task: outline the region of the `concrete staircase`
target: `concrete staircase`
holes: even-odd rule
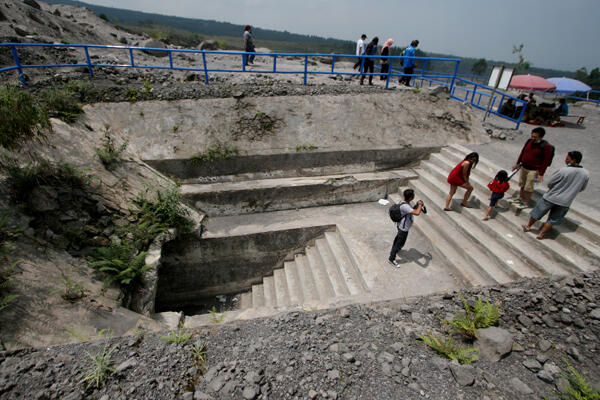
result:
[[[415,190],[416,198],[424,201],[429,212],[413,226],[422,232],[433,244],[450,265],[464,280],[467,285],[503,284],[525,277],[548,276],[559,276],[598,268],[600,264],[600,220],[577,208],[575,203],[563,225],[556,227],[553,235],[544,240],[536,240],[535,234],[522,232],[521,226],[529,219],[528,210],[522,211],[505,199],[501,200],[490,221],[481,221],[489,202],[490,192],[486,185],[501,168],[484,159],[472,171],[470,180],[475,189],[469,203],[474,208],[464,208],[459,205],[465,190],[459,189],[451,205],[454,211],[444,212],[443,208],[449,187],[446,181],[449,171],[471,151],[461,145],[452,145],[430,156],[429,160],[423,161],[415,170],[419,179],[410,181],[409,186]],[[513,178],[507,198],[519,191],[517,181]],[[401,201],[400,193],[389,196],[394,201]],[[541,191],[534,195],[534,201],[541,196]]]
[[[251,291],[241,294],[241,310],[265,307],[269,308],[304,307],[331,305],[342,299],[367,293],[369,289],[353,255],[339,231],[326,231],[323,237],[317,238],[314,243],[306,247],[303,254],[296,254],[293,261],[286,261],[283,268],[274,270],[272,276],[264,277],[262,283],[253,285]]]

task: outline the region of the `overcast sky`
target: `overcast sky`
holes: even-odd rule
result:
[[[524,44],[523,56],[535,66],[571,70],[585,67],[589,70],[600,66],[600,0],[411,0],[247,0],[82,0],[88,3],[155,13],[252,25],[257,27],[343,39],[356,40],[363,31],[368,37],[379,36],[380,42],[390,37],[395,40],[395,45],[406,46],[412,39],[420,39],[422,50],[463,56],[515,62],[518,58],[511,53],[513,45]]]

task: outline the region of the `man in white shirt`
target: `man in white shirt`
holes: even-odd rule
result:
[[[396,223],[397,227],[397,234],[394,240],[388,261],[389,263],[398,268],[400,267],[400,263],[396,259],[396,254],[401,250],[405,243],[408,235],[408,232],[413,223],[413,215],[420,215],[423,209],[423,201],[419,200],[416,207],[414,208],[409,204],[415,197],[413,189],[407,189],[403,192],[404,202],[400,203],[400,209],[403,217]]]
[[[366,34],[362,34],[360,38],[357,42],[356,51],[356,55],[359,56],[364,55],[365,52],[367,35]],[[362,62],[362,58],[359,58],[357,62],[355,64],[353,68],[356,69],[360,66]]]

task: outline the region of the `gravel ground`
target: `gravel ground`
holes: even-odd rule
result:
[[[600,272],[557,279],[522,280],[511,286],[472,289],[461,293],[471,303],[480,295],[499,305],[501,316],[498,326],[477,331],[479,339],[471,345],[480,350],[480,358],[471,365],[461,365],[440,357],[416,339],[417,335],[432,332],[439,336],[444,329],[440,321],[462,310],[458,292],[366,305],[357,305],[335,310],[295,312],[270,318],[236,322],[189,331],[193,337],[181,344],[169,344],[158,335],[149,334],[40,349],[30,349],[0,354],[0,396],[5,399],[115,399],[146,398],[169,399],[375,399],[538,399],[558,393],[557,388],[567,384],[562,374],[567,368],[567,361],[596,385],[600,382],[600,310],[597,306]],[[87,387],[83,380],[92,364],[90,356],[116,345],[110,356],[115,371],[101,381],[100,387]],[[194,357],[193,345],[206,345],[206,359],[204,363]],[[463,340],[455,335],[456,343]]]

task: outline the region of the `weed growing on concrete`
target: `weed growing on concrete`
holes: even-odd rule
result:
[[[110,135],[109,128],[105,128],[103,143],[102,147],[95,149],[97,154],[105,168],[110,171],[115,169],[117,165],[121,160],[121,155],[128,145],[128,141],[126,141],[117,147],[114,141]]]
[[[179,126],[178,125],[174,125],[172,128],[172,132],[174,133],[178,132],[179,128]]]
[[[470,364],[478,359],[478,355],[473,353],[478,352],[478,349],[469,347],[461,347],[455,344],[451,336],[444,340],[436,338],[431,333],[426,336],[424,335],[418,335],[418,338],[441,355],[450,359],[458,361],[461,364]]]
[[[473,308],[472,308],[461,294],[461,298],[465,312],[457,314],[455,314],[453,320],[443,320],[444,322],[453,327],[455,331],[460,333],[468,339],[472,340],[477,337],[476,329],[483,328],[495,325],[499,320],[499,311],[498,307],[492,304],[486,298],[485,303],[479,296]]]
[[[213,306],[212,308],[208,310],[211,319],[213,323],[220,323],[225,317],[225,313],[221,313],[217,312],[216,307]]]
[[[174,330],[170,331],[169,335],[165,336],[159,336],[168,343],[174,343],[178,344],[183,343],[190,339],[192,335],[190,332],[186,332],[181,329],[177,329],[176,331]]]
[[[192,347],[192,352],[194,359],[194,364],[199,370],[203,371],[206,361],[207,345],[203,342],[196,342]]]
[[[38,100],[28,93],[23,90],[11,85],[0,87],[0,126],[2,126],[2,133],[0,136],[0,146],[7,149],[17,149],[25,142],[37,136],[44,136],[44,128],[50,127],[50,125],[46,109]]]
[[[114,362],[111,358],[111,355],[118,345],[116,344],[110,347],[107,340],[104,346],[98,353],[93,355],[86,351],[92,362],[92,364],[86,372],[86,374],[82,381],[85,382],[88,387],[93,386],[97,388],[101,387],[104,383],[106,379],[116,371],[112,366]]]
[[[296,148],[296,152],[307,151],[312,151],[318,149],[318,147],[313,145],[297,145]]]
[[[591,385],[582,374],[580,374],[565,358],[564,360],[569,370],[569,374],[562,373],[564,377],[569,383],[568,387],[561,388],[564,393],[559,394],[557,398],[564,400],[600,400],[600,393],[596,390]]]
[[[145,79],[143,88],[143,92],[144,94],[148,94],[150,93],[152,89],[152,85],[151,85],[149,80],[147,79]]]
[[[80,332],[74,329],[67,328],[65,329],[69,335],[82,342],[94,340],[97,340],[103,337],[103,335],[107,332],[106,328],[99,331],[96,335],[92,337],[82,332]],[[111,336],[112,338],[112,334],[108,334],[109,339]]]
[[[137,88],[129,88],[128,90],[127,88],[126,94],[127,100],[131,102],[137,102],[139,99],[139,93]]]
[[[85,297],[85,292],[82,284],[75,281],[69,276],[62,275],[62,280],[64,288],[60,296],[65,300],[70,302],[74,302],[84,297]]]
[[[138,208],[134,213],[138,220],[138,223],[148,223],[151,225],[157,225],[161,231],[165,231],[170,228],[175,228],[184,233],[190,232],[194,226],[188,218],[190,212],[181,204],[181,195],[177,187],[173,187],[163,191],[157,191],[153,200],[146,197],[146,193],[139,196],[134,201]]]
[[[213,162],[220,159],[227,159],[239,153],[239,149],[235,146],[231,147],[222,147],[220,145],[214,148],[210,148],[203,152],[197,153],[190,157],[189,162],[193,165],[198,165],[207,162]]]
[[[123,286],[129,286],[138,282],[146,271],[150,269],[151,265],[144,264],[147,252],[140,252],[131,241],[124,241],[120,243],[112,243],[108,246],[96,248],[92,251],[90,265],[107,275],[107,283],[117,282]]]

